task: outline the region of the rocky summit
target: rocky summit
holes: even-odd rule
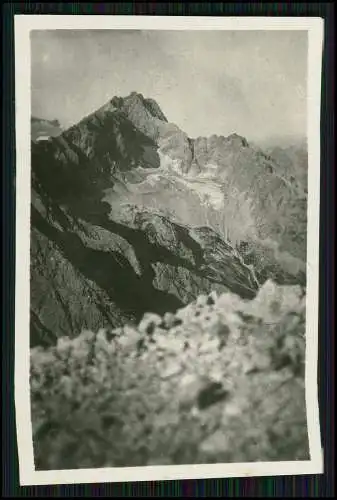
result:
[[[115,97],[74,126],[34,141],[38,119],[32,119],[31,178],[31,232],[30,321],[32,413],[36,467],[40,469],[274,460],[300,460],[308,458],[304,386],[306,262],[306,186],[305,155],[293,166],[290,152],[282,164],[238,134],[191,138],[168,118],[155,101],[135,92],[125,97]]]

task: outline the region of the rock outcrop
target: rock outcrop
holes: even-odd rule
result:
[[[128,325],[115,329],[105,329],[98,332],[84,331],[74,339],[61,336],[56,346],[48,348],[37,347],[31,350],[31,381],[33,436],[36,469],[41,470],[105,467],[263,461],[304,460],[309,459],[304,382],[305,340],[305,299],[299,286],[280,287],[268,280],[253,300],[244,300],[230,293],[202,295],[194,302],[174,313],[144,315],[137,327]]]

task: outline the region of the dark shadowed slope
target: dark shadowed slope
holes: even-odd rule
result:
[[[109,205],[101,201],[103,187],[113,184],[114,179],[106,164],[99,156],[92,159],[77,145],[67,142],[68,133],[45,144],[35,145],[32,150],[31,275],[31,320],[32,344],[52,342],[59,336],[71,331],[73,336],[79,334],[82,328],[95,328],[109,324],[117,326],[138,319],[148,310],[164,313],[192,300],[201,292],[207,293],[214,288],[224,291],[228,288],[245,297],[254,297],[257,286],[253,273],[244,264],[235,250],[218,236],[208,229],[197,232],[173,223],[169,219],[134,209],[137,213],[137,225],[120,224],[111,218]],[[120,165],[120,151],[118,147],[115,156],[116,166]],[[52,331],[55,339],[50,339]]]
[[[152,166],[157,170],[128,169],[123,177],[124,187],[118,193],[120,202],[141,203],[145,205],[174,211],[174,204],[178,207],[197,194],[202,204],[194,217],[182,207],[180,211],[183,222],[194,225],[199,213],[200,225],[204,224],[202,213],[208,197],[212,209],[212,197],[218,206],[219,195],[221,204],[217,208],[218,216],[222,216],[224,229],[223,236],[231,239],[232,243],[251,240],[253,244],[257,241],[263,241],[262,247],[269,246],[269,240],[277,244],[279,254],[286,252],[305,263],[306,257],[306,245],[307,169],[305,152],[286,151],[291,156],[292,168],[285,168],[284,160],[279,156],[271,156],[270,151],[264,152],[252,145],[243,137],[235,133],[227,137],[216,135],[204,137],[191,138],[174,124],[170,123],[160,111],[151,113],[148,109],[144,98],[141,94],[133,93],[125,98],[114,98],[99,110],[102,115],[117,115],[121,113],[125,119],[150,139],[153,143],[160,161],[160,169],[157,162],[152,161]],[[169,184],[172,188],[171,197],[167,193]],[[141,163],[133,162],[134,167],[142,167]]]
[[[246,140],[235,134],[227,138],[215,136],[193,140],[168,121],[156,103],[136,93],[124,98],[114,98],[98,110],[55,138],[32,146],[31,319],[32,343],[51,342],[68,331],[77,336],[83,327],[95,329],[106,324],[116,326],[139,319],[142,314],[149,310],[159,313],[169,312],[214,288],[219,291],[230,290],[244,298],[253,298],[260,283],[271,276],[280,282],[305,282],[305,273],[296,259],[305,247],[304,216],[299,227],[298,210],[302,213],[289,181],[278,173],[275,162],[251,148]],[[114,206],[103,201],[107,190],[118,189],[119,193],[129,192],[130,177],[135,188],[157,171],[169,177],[175,185],[185,179],[196,179],[201,172],[209,183],[216,170],[226,204],[216,213],[230,218],[241,231],[242,237],[237,248],[226,240],[223,232],[202,220],[200,224],[191,224],[189,219],[177,221],[168,214],[157,213],[129,198],[123,219],[114,210]],[[275,254],[289,260],[283,246],[295,250],[295,261],[290,261],[294,271],[285,271],[275,258]],[[242,193],[249,201],[250,213],[243,212],[243,204],[231,211],[233,200],[239,200]],[[255,238],[248,237],[248,229],[244,222],[253,220]],[[175,191],[177,208],[180,198],[187,197],[188,189]],[[264,246],[269,239],[277,244],[267,253]],[[204,208],[199,199],[195,210],[203,214]],[[158,187],[157,198],[160,203],[162,190]],[[236,212],[242,213],[241,219],[232,218]],[[288,210],[294,205],[293,214]]]

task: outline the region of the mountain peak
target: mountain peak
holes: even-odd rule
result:
[[[113,97],[110,102],[113,106],[119,109],[123,112],[128,116],[138,114],[147,115],[148,118],[154,118],[164,122],[168,122],[167,118],[162,111],[159,105],[154,99],[146,98],[140,92],[133,91],[126,96],[122,97],[118,96]]]
[[[142,101],[144,100],[144,96],[140,93],[136,91],[131,91],[129,95],[124,98],[125,99],[140,99]]]
[[[248,147],[249,145],[247,139],[242,136],[236,133],[231,133],[227,138],[227,140],[240,145],[241,146]]]

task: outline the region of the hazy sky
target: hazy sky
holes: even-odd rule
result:
[[[296,31],[158,31],[110,30],[84,31],[54,30],[32,32],[32,114],[42,118],[59,119],[63,126],[69,126],[99,107],[115,95],[126,96],[133,90],[156,100],[169,120],[175,123],[192,137],[215,134],[226,135],[235,132],[252,140],[261,140],[271,136],[306,135],[306,101],[307,33]]]

